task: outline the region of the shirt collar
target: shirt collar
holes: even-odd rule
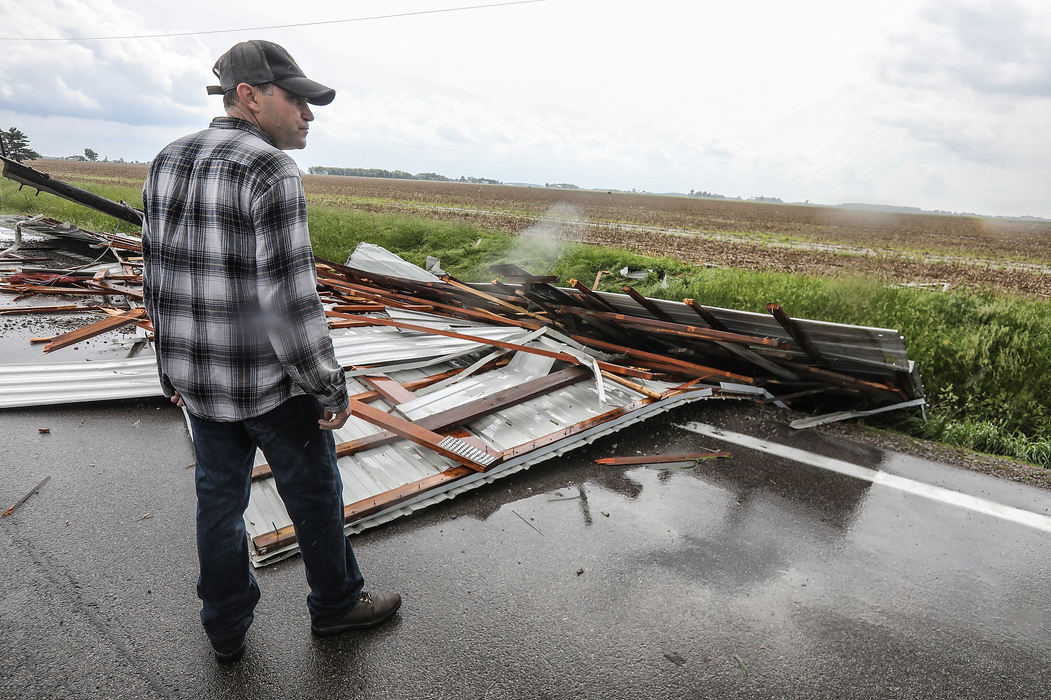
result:
[[[238,129],[252,134],[260,138],[272,146],[275,145],[273,139],[264,131],[259,127],[251,122],[237,117],[226,116],[214,117],[208,128],[233,129]]]

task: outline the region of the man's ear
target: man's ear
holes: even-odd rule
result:
[[[247,83],[239,83],[236,89],[240,102],[248,109],[253,112],[258,112],[260,108],[257,99],[257,90],[251,85]]]

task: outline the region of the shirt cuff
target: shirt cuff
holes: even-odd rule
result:
[[[333,414],[339,413],[347,409],[349,403],[347,390],[344,384],[340,389],[322,398],[321,402],[325,410]]]

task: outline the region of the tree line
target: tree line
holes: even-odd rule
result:
[[[40,154],[29,146],[29,139],[27,135],[16,127],[12,126],[5,131],[0,131],[0,152],[8,158],[19,161],[40,159]]]
[[[16,127],[12,126],[5,131],[0,129],[0,153],[6,157],[20,162],[28,160],[36,160],[42,157],[40,153],[30,147],[29,138],[25,133]],[[98,153],[90,148],[84,148],[84,156],[76,155],[67,157],[71,159],[94,162],[98,160]]]
[[[414,174],[400,170],[390,170],[374,168],[355,168],[324,166],[311,166],[308,170],[308,174],[383,178],[438,181],[445,182],[463,182],[485,184],[503,184],[499,180],[484,178],[462,176],[458,179],[448,177],[432,172],[425,172]]]

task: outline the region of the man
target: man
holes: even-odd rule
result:
[[[308,233],[305,197],[297,164],[283,150],[304,148],[312,113],[309,105],[328,105],[336,92],[307,78],[285,50],[272,42],[253,40],[234,45],[212,68],[221,85],[208,87],[209,94],[222,94],[227,116],[214,119],[206,130],[181,138],[163,149],[151,163],[144,187],[144,302],[154,326],[159,373],[165,395],[189,412],[196,456],[197,540],[200,568],[197,590],[203,604],[200,618],[219,661],[239,659],[260,593],[249,564],[243,515],[249,499],[254,454],[258,446],[266,456],[296,532],[310,590],[307,600],[314,634],[327,635],[373,626],[390,618],[402,602],[398,593],[368,595],[353,551],[343,531],[342,485],[336,462],[332,430],[342,427],[350,415],[344,374],[335,357],[316,284],[316,272]]]

